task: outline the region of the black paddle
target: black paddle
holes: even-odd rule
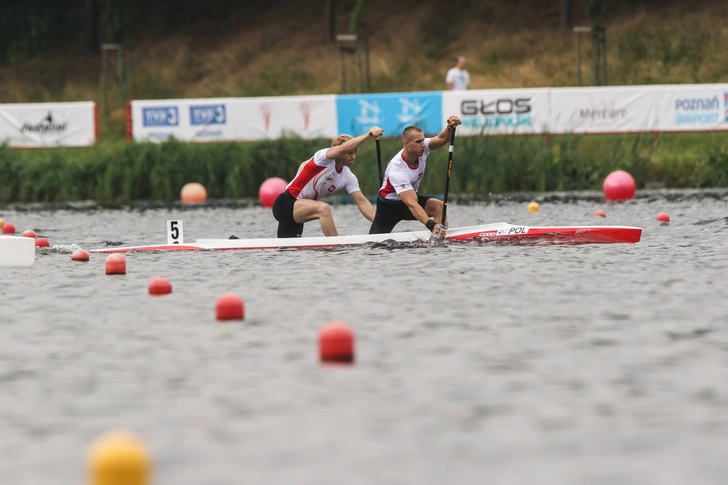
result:
[[[382,164],[381,157],[380,140],[376,138],[376,147],[377,157],[379,176],[379,188],[380,190],[383,182]]]
[[[443,199],[442,219],[441,220],[442,228],[445,228],[446,215],[447,209],[447,202],[448,196],[449,186],[451,175],[452,163],[452,159],[454,147],[455,133],[455,127],[451,127],[453,128],[449,128],[450,134],[450,141],[449,150],[446,182]]]

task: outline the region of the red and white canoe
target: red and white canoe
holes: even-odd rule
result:
[[[513,225],[503,222],[484,225],[448,229],[445,240],[450,241],[502,242],[507,244],[546,245],[558,244],[565,245],[624,243],[635,243],[640,241],[642,229],[638,227],[620,226],[581,226],[535,227]],[[165,244],[124,247],[111,247],[91,250],[90,253],[122,253],[132,251],[184,251],[219,250],[299,249],[369,245],[379,243],[414,243],[430,241],[431,233],[427,230],[412,232],[400,232],[385,234],[374,234],[328,237],[308,237],[284,239],[274,238],[250,239],[198,239],[195,243]]]

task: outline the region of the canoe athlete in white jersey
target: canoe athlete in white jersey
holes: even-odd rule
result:
[[[364,217],[370,221],[374,221],[374,208],[360,190],[357,178],[349,169],[354,163],[358,149],[365,141],[379,139],[384,133],[381,128],[374,126],[366,134],[356,137],[345,134],[340,135],[332,141],[332,148],[318,150],[312,158],[301,164],[297,174],[275,201],[272,208],[273,215],[279,222],[277,233],[278,238],[302,237],[304,223],[316,219],[320,221],[321,229],[325,236],[338,236],[329,204],[320,200],[336,190],[346,189]]]
[[[449,129],[461,125],[461,120],[456,116],[450,116],[447,121],[447,125],[436,137],[426,138],[421,129],[415,126],[409,126],[404,129],[402,137],[403,148],[388,164],[377,200],[376,215],[370,229],[370,234],[391,233],[396,224],[403,220],[418,220],[431,231],[441,233],[441,221],[443,202],[431,196],[418,195],[417,191],[424,175],[427,158],[430,152],[447,144],[450,138]]]

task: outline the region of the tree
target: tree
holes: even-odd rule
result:
[[[572,14],[573,10],[573,4],[572,0],[560,0],[561,8],[560,7],[561,28],[563,33],[570,31],[573,23],[573,18]]]
[[[609,9],[609,0],[584,0],[585,9],[588,17],[596,27],[601,27],[603,23],[605,16]]]
[[[99,52],[100,37],[99,30],[99,18],[100,20],[99,11],[99,0],[86,0],[87,11],[88,15],[87,34],[87,39],[89,52],[96,54]]]

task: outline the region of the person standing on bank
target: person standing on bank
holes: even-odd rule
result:
[[[468,71],[465,69],[466,61],[465,57],[461,56],[456,59],[456,66],[449,69],[446,75],[446,81],[448,90],[467,90],[470,83],[470,77]]]
[[[417,220],[423,224],[431,231],[441,233],[440,225],[443,207],[442,201],[437,198],[416,194],[425,171],[426,161],[431,151],[440,148],[449,142],[449,131],[462,123],[458,116],[450,116],[447,120],[447,125],[436,137],[426,138],[421,129],[415,126],[409,126],[404,129],[402,137],[403,148],[388,164],[385,172],[384,179],[377,198],[377,208],[375,217],[370,229],[369,234],[390,233],[398,222],[405,220]]]
[[[338,236],[330,205],[319,200],[339,189],[346,189],[361,213],[369,221],[374,221],[374,208],[360,190],[357,177],[349,169],[354,163],[358,149],[369,139],[379,139],[384,133],[381,128],[374,126],[365,134],[355,138],[343,133],[332,141],[332,148],[318,150],[312,158],[301,164],[296,175],[274,202],[272,209],[274,217],[279,222],[277,233],[278,238],[302,237],[304,223],[317,219],[320,221],[321,229],[325,236]]]

